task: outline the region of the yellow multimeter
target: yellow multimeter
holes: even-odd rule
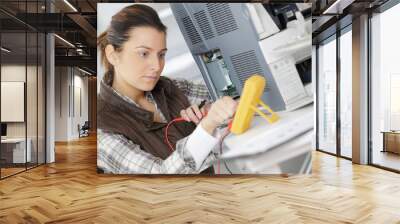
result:
[[[239,104],[234,117],[232,125],[230,131],[235,134],[240,134],[246,131],[249,127],[254,116],[255,112],[265,119],[270,123],[276,122],[280,118],[266,103],[262,102],[261,97],[263,93],[266,83],[265,77],[256,74],[252,76],[246,80],[242,94],[240,98]],[[269,114],[265,114],[256,106],[260,105],[267,110]]]

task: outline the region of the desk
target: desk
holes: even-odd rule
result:
[[[384,131],[380,132],[383,133],[383,152],[390,152],[398,154],[400,154],[400,132],[398,131]]]
[[[272,173],[269,168],[275,166],[274,170],[283,173],[309,173],[311,166],[312,135],[314,122],[314,117],[313,104],[307,106],[294,111],[279,113],[280,120],[275,123],[270,124],[260,117],[254,117],[250,129],[241,135],[230,134],[224,141],[223,151],[221,158],[228,162],[233,173],[243,174],[248,173],[253,173],[267,174]]]
[[[239,174],[308,174],[311,170],[311,163],[312,151],[311,153],[312,130],[287,142],[266,151],[252,155],[248,155],[240,157],[224,160],[232,173]]]
[[[5,139],[1,139],[1,154],[2,158],[0,159],[4,159],[6,164],[7,163],[21,163],[30,162],[31,160],[31,148],[32,142],[30,138],[27,138],[27,142],[26,153],[25,155],[25,138],[7,138]]]

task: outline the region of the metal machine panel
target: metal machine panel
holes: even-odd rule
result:
[[[285,104],[280,92],[267,64],[258,42],[258,35],[254,27],[247,9],[246,4],[242,3],[171,3],[171,8],[186,42],[200,70],[214,100],[224,95],[229,95],[233,97],[239,96],[242,92],[245,80],[252,75],[257,74],[264,76],[267,82],[262,98],[273,110],[280,111],[285,109]]]

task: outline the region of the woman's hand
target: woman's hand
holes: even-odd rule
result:
[[[188,109],[181,110],[180,114],[182,118],[189,122],[193,122],[196,124],[198,124],[206,114],[209,108],[209,105],[206,105],[199,109],[198,105],[193,105],[187,108]]]
[[[226,96],[224,96],[216,101],[212,104],[210,109],[205,117],[201,121],[201,126],[210,134],[212,134],[217,127],[222,124],[233,116],[236,111],[237,106],[237,102],[230,97]]]

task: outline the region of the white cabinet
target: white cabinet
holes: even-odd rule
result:
[[[10,151],[10,153],[8,153],[9,158],[3,158],[8,162],[16,163],[20,163],[31,162],[32,160],[32,155],[31,150],[32,146],[32,142],[30,138],[29,137],[25,143],[25,138],[8,138],[6,139],[2,139],[1,141],[2,147],[2,151]],[[25,144],[27,143],[26,152],[25,149]],[[11,154],[12,156],[12,161],[11,158]]]

